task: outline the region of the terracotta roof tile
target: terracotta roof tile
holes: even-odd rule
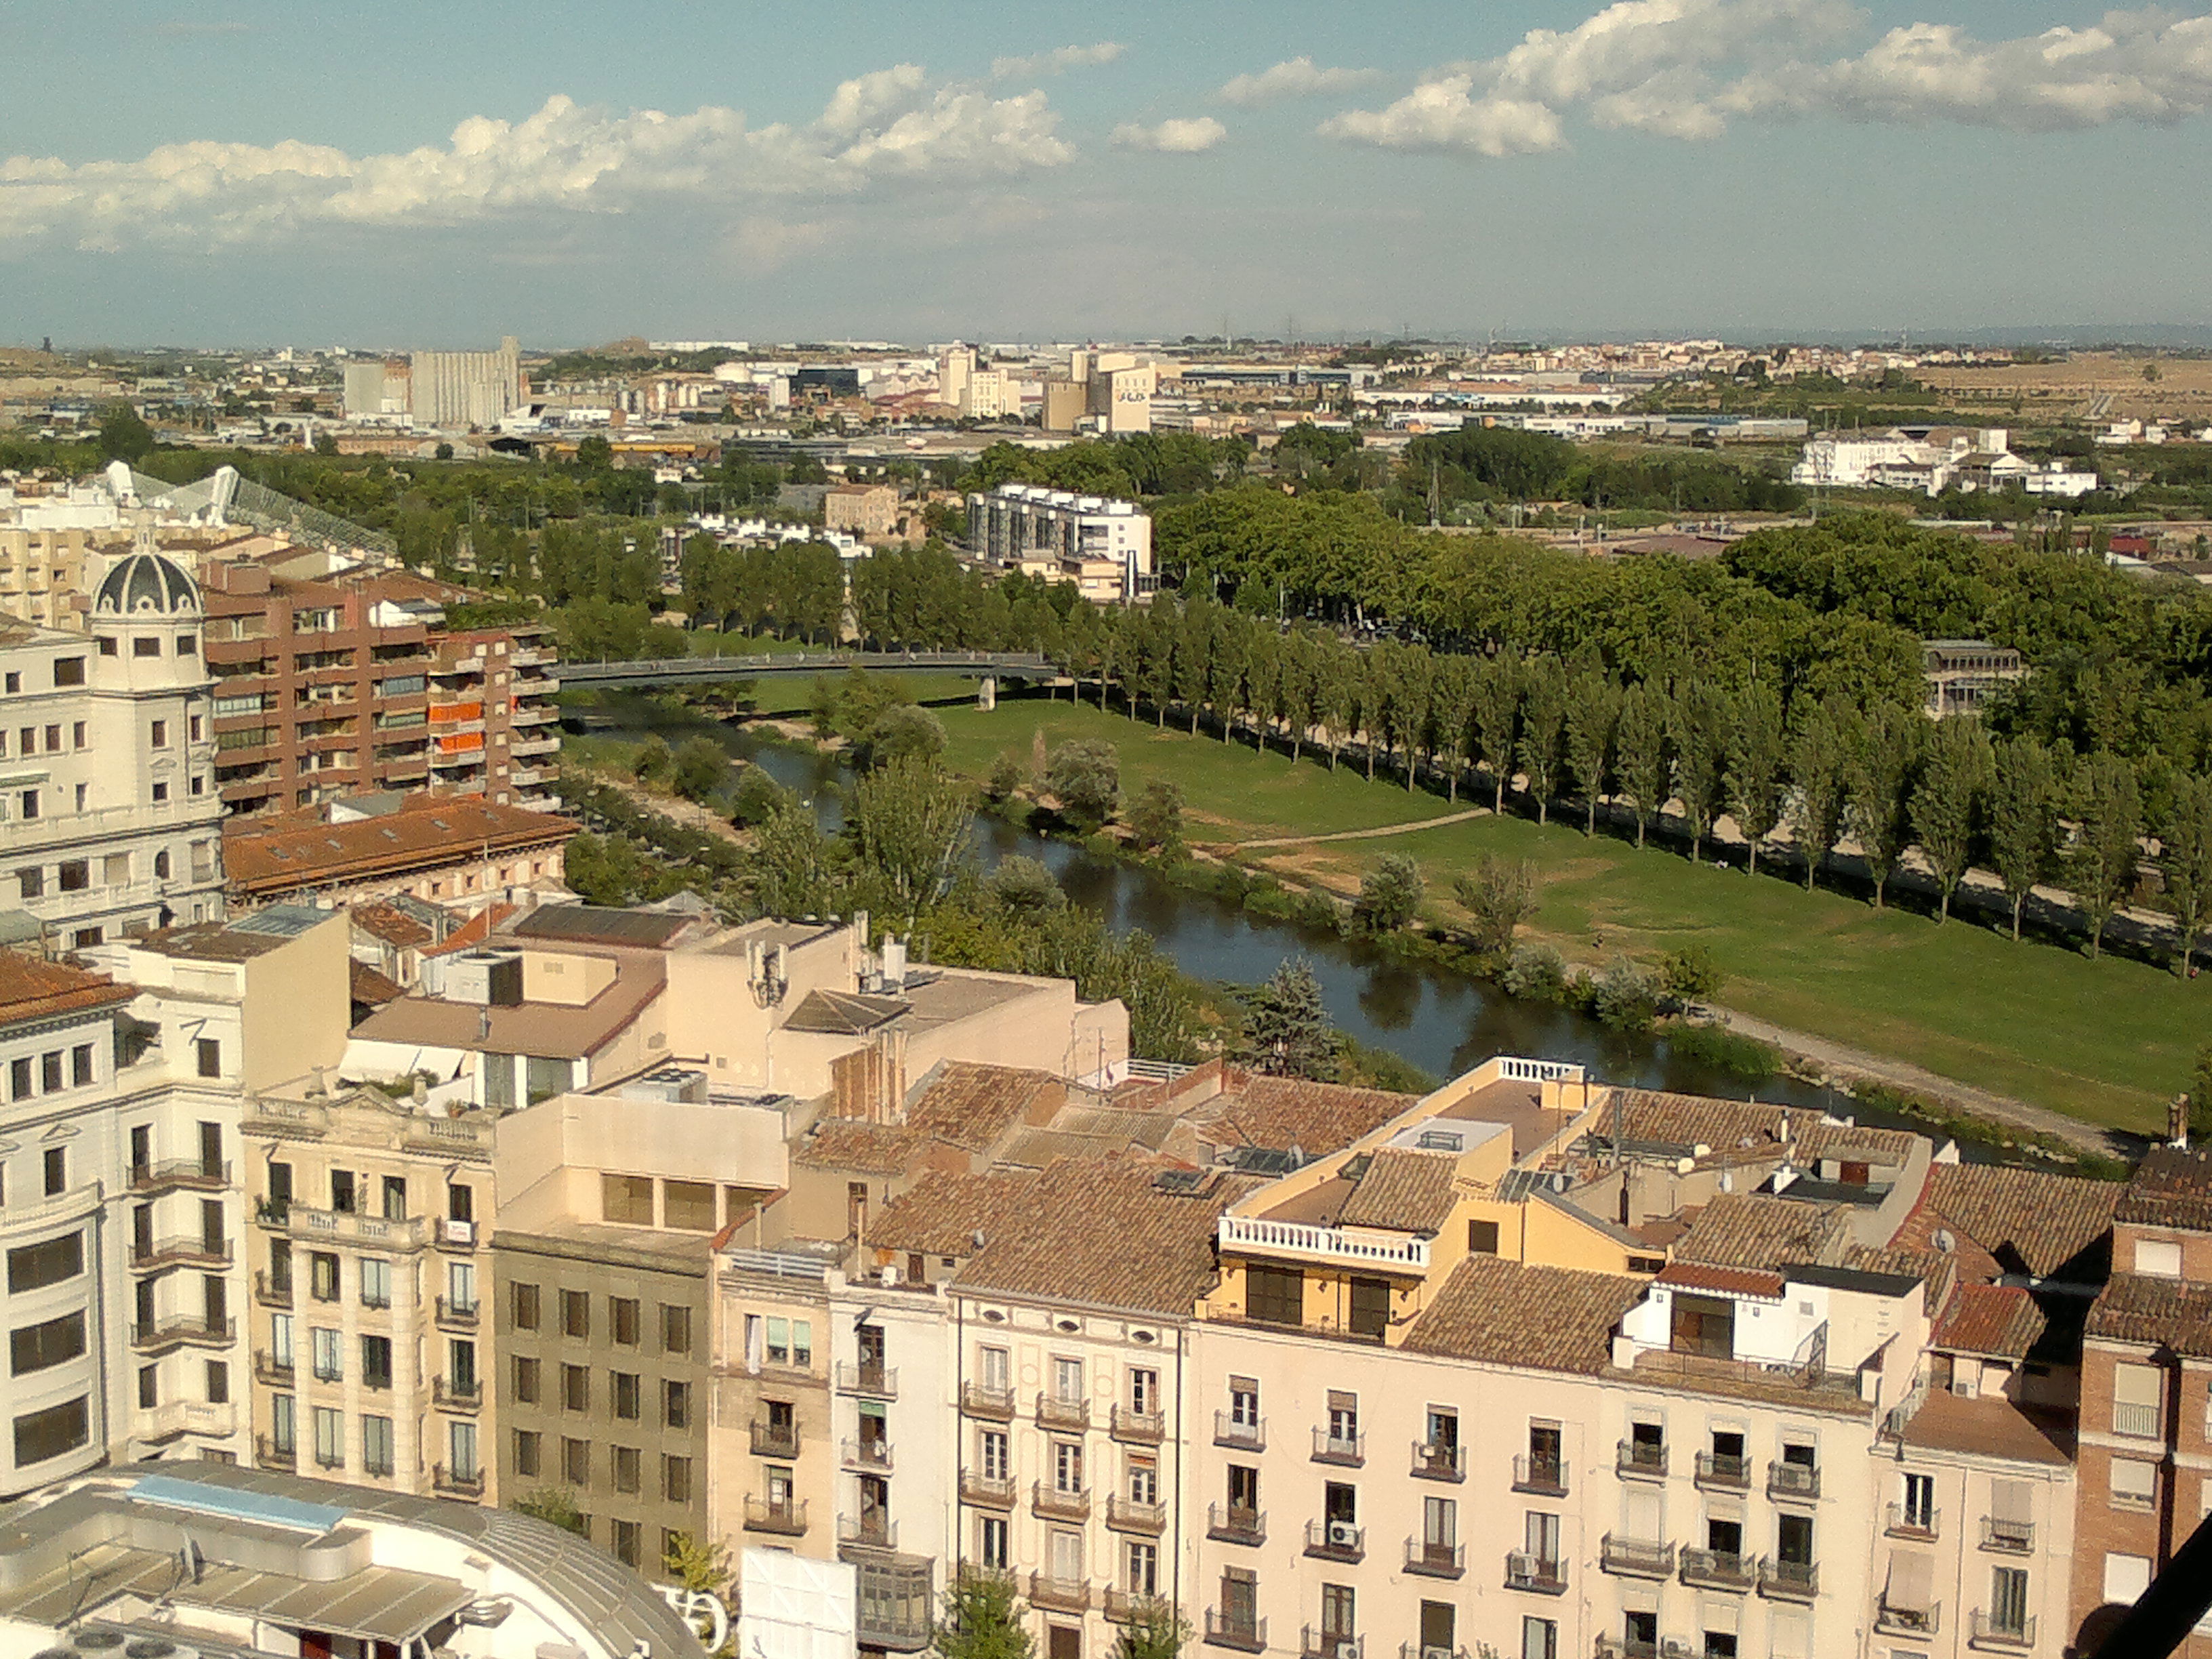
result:
[[[568,819],[471,797],[412,797],[400,811],[343,823],[279,820],[267,826],[235,817],[224,824],[223,862],[228,885],[248,896],[264,897],[469,861],[489,854],[560,844],[576,831],[577,824]]]
[[[1793,1144],[1800,1160],[1860,1152],[1875,1154],[1874,1161],[1901,1164],[1909,1158],[1918,1138],[1908,1133],[1826,1122],[1820,1113],[1772,1105],[1661,1091],[1622,1089],[1596,1118],[1595,1133],[1609,1139],[1618,1130],[1623,1139],[1682,1147],[1707,1146],[1717,1156],[1738,1152],[1777,1154]]]
[[[1832,1263],[1838,1261],[1849,1225],[1841,1206],[1807,1202],[1765,1194],[1718,1194],[1692,1218],[1689,1231],[1675,1248],[1675,1259],[1722,1266],[1774,1268],[1794,1264]]]
[[[1004,1207],[1035,1192],[1035,1175],[1024,1172],[967,1174],[939,1172],[928,1176],[907,1192],[894,1198],[868,1220],[863,1243],[872,1249],[942,1255],[966,1255],[973,1251],[972,1236],[996,1219]]]
[[[1532,1369],[1593,1375],[1605,1371],[1611,1359],[1611,1337],[1620,1318],[1646,1294],[1646,1281],[1621,1276],[1510,1262],[1480,1255],[1462,1262],[1408,1331],[1402,1346],[1407,1351]]]
[[[2212,1287],[2126,1273],[2115,1274],[2094,1304],[2084,1333],[2089,1338],[2166,1346],[2192,1358],[2212,1358]]]
[[[1781,1273],[1741,1267],[1722,1267],[1700,1262],[1678,1261],[1668,1264],[1657,1276],[1656,1282],[1717,1293],[1778,1299],[1787,1287]]]
[[[1278,1151],[1297,1146],[1310,1159],[1339,1151],[1419,1103],[1419,1096],[1269,1076],[1227,1073],[1224,1079],[1230,1085],[1217,1104],[1210,1103],[1200,1113],[1200,1126],[1213,1145],[1255,1145]]]
[[[353,926],[379,939],[399,948],[422,947],[436,942],[434,931],[423,921],[388,902],[380,902],[351,906],[349,913]]]
[[[1455,1159],[1448,1154],[1388,1147],[1376,1151],[1340,1212],[1340,1224],[1434,1235],[1449,1218],[1453,1206]]]
[[[1019,1121],[1042,1125],[1066,1096],[1062,1080],[1045,1072],[951,1060],[938,1069],[905,1113],[907,1127],[972,1152],[989,1148]]]
[[[117,984],[108,976],[7,951],[0,951],[0,1024],[12,1024],[82,1010],[129,1002],[136,993],[131,987]]]
[[[357,960],[349,959],[349,998],[353,1003],[380,1005],[397,1000],[405,994],[405,989],[380,971]]]
[[[2149,1151],[2123,1191],[2117,1207],[2116,1218],[2125,1222],[2212,1231],[2212,1149],[2186,1150],[2159,1145]]]
[[[858,1120],[825,1119],[817,1123],[808,1135],[792,1152],[792,1163],[805,1167],[844,1170],[882,1175],[901,1174],[908,1170],[929,1146],[929,1138],[908,1127]]]
[[[2094,1280],[2103,1278],[2109,1258],[2109,1236],[2117,1205],[2134,1189],[2117,1183],[1994,1165],[1941,1164],[1931,1166],[1922,1197],[1897,1234],[1898,1244],[1932,1249],[1936,1231],[1947,1230],[1954,1235],[1954,1249],[1968,1243],[1996,1261],[2001,1271]]]
[[[1930,1345],[1940,1350],[2020,1360],[2024,1358],[2044,1336],[2048,1322],[2027,1291],[2021,1286],[1971,1284],[1960,1286],[1936,1325]]]

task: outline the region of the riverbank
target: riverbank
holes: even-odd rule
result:
[[[1948,1091],[1961,1110],[1995,1118],[1990,1103],[2011,1103],[2025,1128],[2036,1115],[2147,1136],[2163,1132],[2166,1100],[2185,1083],[2212,1014],[2212,995],[2147,963],[2108,955],[2099,962],[1957,920],[1943,926],[1901,908],[1879,910],[1847,895],[1760,878],[1566,825],[1499,817],[1328,768],[1326,755],[1301,761],[1060,702],[1005,699],[995,711],[942,708],[952,767],[981,780],[1002,752],[1026,761],[1037,731],[1051,744],[1086,737],[1116,745],[1127,796],[1158,777],[1183,789],[1190,839],[1213,843],[1284,839],[1281,847],[1231,849],[1234,862],[1292,883],[1348,893],[1382,850],[1413,854],[1429,878],[1428,919],[1448,927],[1461,920],[1448,896],[1450,877],[1489,853],[1532,860],[1542,884],[1538,912],[1526,936],[1583,963],[1624,955],[1648,961],[1686,945],[1704,945],[1729,978],[1725,1000],[1740,1017],[1802,1040],[1783,1044],[1834,1069],[1910,1068],[1921,1092]],[[1377,845],[1312,838],[1384,828],[1400,831]]]

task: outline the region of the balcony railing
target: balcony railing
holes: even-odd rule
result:
[[[218,1267],[230,1264],[231,1252],[228,1240],[188,1234],[133,1243],[129,1266],[135,1271],[151,1272],[178,1266]]]
[[[185,1344],[228,1346],[236,1337],[235,1320],[210,1318],[204,1315],[184,1314],[160,1316],[151,1322],[134,1323],[131,1328],[131,1345],[143,1352],[153,1352]]]
[[[415,1250],[430,1243],[434,1226],[428,1218],[384,1218],[353,1212],[308,1208],[294,1202],[277,1211],[272,1204],[269,1220],[285,1226],[294,1237],[319,1243],[339,1243],[361,1245],[377,1249]]]
[[[265,1306],[288,1308],[294,1304],[293,1282],[288,1278],[279,1282],[265,1271],[254,1274],[254,1292],[256,1300]]]
[[[1886,1595],[1878,1602],[1875,1622],[1877,1630],[1887,1632],[1932,1637],[1941,1630],[1942,1604],[1933,1601],[1925,1608],[1910,1608],[1890,1603]]]
[[[1671,1542],[1657,1542],[1628,1539],[1607,1533],[1601,1541],[1600,1564],[1602,1571],[1617,1576],[1662,1579],[1672,1576],[1675,1568],[1675,1545]]]
[[[434,1466],[433,1479],[434,1491],[448,1495],[468,1498],[481,1498],[484,1490],[484,1479],[481,1469],[467,1472],[453,1469],[442,1464]]]
[[[1032,1486],[1032,1507],[1039,1516],[1071,1521],[1087,1519],[1091,1513],[1092,1502],[1091,1492],[1086,1490],[1064,1490],[1038,1480]]]
[[[1470,1659],[1468,1650],[1462,1646],[1425,1645],[1419,1643],[1401,1643],[1399,1659]]]
[[[1311,1558],[1347,1563],[1358,1563],[1364,1558],[1364,1529],[1352,1522],[1313,1520],[1307,1522],[1304,1531],[1304,1553]]]
[[[1694,1480],[1700,1488],[1747,1491],[1750,1483],[1750,1460],[1745,1455],[1705,1451],[1697,1455]]]
[[[1550,1595],[1564,1594],[1567,1583],[1564,1561],[1523,1551],[1509,1552],[1505,1559],[1504,1583],[1507,1588]]]
[[[1820,1491],[1820,1472],[1817,1468],[1778,1459],[1768,1464],[1767,1492],[1771,1498],[1786,1500],[1811,1500],[1819,1498]]]
[[[1439,1542],[1409,1537],[1406,1540],[1404,1564],[1406,1571],[1426,1577],[1456,1579],[1463,1577],[1465,1570],[1465,1548],[1463,1545]]]
[[[1813,1600],[1818,1594],[1818,1570],[1816,1563],[1790,1561],[1766,1557],[1759,1564],[1759,1589],[1761,1594],[1771,1598],[1790,1600]]]
[[[1015,1412],[1015,1398],[1012,1389],[968,1382],[962,1388],[962,1409],[967,1415],[1000,1421],[1011,1420]]]
[[[1117,1405],[1111,1410],[1110,1433],[1117,1440],[1136,1443],[1158,1444],[1164,1439],[1165,1429],[1164,1415],[1158,1413],[1143,1413]]]
[[[1218,1446],[1253,1451],[1264,1451],[1267,1443],[1266,1422],[1264,1419],[1250,1422],[1237,1420],[1230,1412],[1216,1410],[1215,1417],[1214,1443]]]
[[[443,1328],[475,1331],[480,1323],[480,1303],[474,1301],[457,1303],[444,1296],[436,1298],[435,1322]]]
[[[802,1536],[807,1529],[807,1503],[804,1500],[772,1501],[749,1496],[744,1500],[743,1528],[749,1531],[790,1536]]]
[[[480,1408],[482,1402],[482,1386],[480,1381],[472,1380],[464,1381],[441,1376],[433,1381],[433,1397],[434,1405],[441,1408],[465,1412],[474,1412]]]
[[[1082,1612],[1088,1609],[1091,1602],[1091,1587],[1087,1581],[1078,1579],[1061,1579],[1042,1572],[1032,1571],[1028,1577],[1028,1598],[1034,1606],[1064,1612]]]
[[[1981,1527],[1981,1547],[1985,1550],[2009,1553],[2029,1553],[2033,1548],[2034,1528],[2033,1521],[1984,1516]]]
[[[1566,1472],[1563,1461],[1557,1458],[1538,1458],[1524,1455],[1515,1456],[1513,1489],[1519,1492],[1553,1497],[1564,1497],[1567,1491]]]
[[[1217,1540],[1254,1546],[1263,1543],[1266,1537],[1266,1516],[1264,1510],[1231,1505],[1208,1504],[1208,1536]]]
[[[1662,1479],[1668,1473],[1668,1455],[1665,1445],[1625,1438],[1617,1444],[1617,1472],[1623,1477]]]
[[[1164,1531],[1166,1515],[1165,1505],[1158,1502],[1146,1502],[1119,1496],[1110,1496],[1107,1502],[1105,1518],[1108,1527],[1119,1530],[1158,1534]]]
[[[1887,1506],[1886,1531],[1892,1535],[1923,1540],[1931,1540],[1940,1536],[1942,1518],[1941,1509],[1911,1509],[1902,1504],[1892,1503]]]
[[[1302,1626],[1300,1652],[1304,1659],[1364,1659],[1364,1637],[1341,1632]]]
[[[775,1423],[755,1419],[749,1424],[750,1449],[752,1455],[786,1460],[797,1458],[799,1448],[799,1435],[795,1423]]]
[[[235,1430],[235,1408],[231,1403],[181,1400],[164,1402],[149,1413],[143,1437],[152,1440],[168,1440],[186,1433],[227,1437]]]
[[[994,1477],[963,1469],[959,1479],[960,1500],[969,1504],[1010,1510],[1015,1502],[1016,1486],[1011,1477]]]
[[[1267,1620],[1263,1617],[1235,1616],[1224,1613],[1221,1609],[1208,1607],[1204,1613],[1203,1640],[1207,1644],[1255,1654],[1264,1652],[1267,1643]]]
[[[841,1441],[841,1462],[848,1468],[878,1473],[890,1472],[893,1466],[892,1448],[888,1439],[865,1437],[856,1440]]]
[[[896,1522],[880,1511],[872,1511],[857,1516],[840,1516],[837,1523],[837,1538],[840,1544],[887,1550],[896,1549],[897,1533]]]
[[[1361,1433],[1337,1434],[1324,1427],[1316,1427],[1313,1431],[1312,1462],[1357,1468],[1364,1465],[1364,1436]]]
[[[1680,1553],[1680,1573],[1682,1583],[1734,1591],[1746,1591],[1752,1588],[1756,1580],[1755,1561],[1743,1554],[1704,1548],[1683,1547]]]
[[[896,1369],[867,1363],[840,1362],[836,1367],[836,1385],[839,1392],[890,1400],[896,1398],[897,1376]]]
[[[1088,1427],[1090,1418],[1090,1403],[1085,1400],[1062,1400],[1040,1391],[1035,1401],[1035,1417],[1040,1426],[1053,1429],[1079,1431]]]
[[[1428,1240],[1399,1235],[1374,1235],[1334,1228],[1224,1215],[1218,1222],[1218,1243],[1222,1250],[1243,1254],[1279,1255],[1352,1262],[1425,1274],[1431,1261]]]
[[[198,1158],[162,1160],[132,1166],[129,1172],[129,1187],[133,1193],[149,1194],[178,1188],[221,1191],[231,1183],[231,1165],[226,1161]]]
[[[2157,1440],[2164,1439],[2160,1408],[2156,1404],[2133,1404],[2116,1401],[2112,1407],[2112,1432],[2124,1437]]]
[[[1418,1478],[1463,1482],[1465,1476],[1465,1451],[1461,1445],[1416,1441],[1412,1443],[1410,1474]]]
[[[253,1355],[253,1370],[257,1380],[274,1387],[289,1389],[295,1384],[296,1372],[294,1364],[289,1361],[280,1363],[266,1350],[256,1350]]]
[[[256,1436],[255,1449],[256,1467],[289,1471],[295,1469],[298,1455],[295,1443],[278,1443],[270,1435]]]
[[[1998,1619],[1987,1612],[1978,1608],[1972,1613],[1970,1645],[1978,1648],[2007,1651],[2032,1650],[2036,1644],[2037,1620],[2033,1616]]]

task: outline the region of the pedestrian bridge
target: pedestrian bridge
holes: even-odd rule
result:
[[[1036,653],[970,652],[861,652],[854,651],[690,657],[624,662],[562,661],[556,672],[564,690],[582,687],[626,688],[836,675],[855,669],[873,672],[937,673],[981,679],[1035,679],[1059,678],[1059,668]]]

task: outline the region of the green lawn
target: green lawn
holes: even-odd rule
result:
[[[2186,1085],[2196,1048],[2212,1034],[2212,980],[2189,986],[2151,965],[2110,957],[2098,962],[2045,944],[2021,943],[1963,921],[1948,925],[1766,877],[1690,863],[1675,853],[1583,836],[1576,826],[1485,817],[1378,840],[1276,849],[1262,856],[1276,868],[1348,888],[1383,851],[1406,851],[1421,860],[1437,914],[1447,914],[1449,878],[1489,850],[1535,860],[1545,880],[1536,932],[1584,963],[1623,951],[1648,959],[1683,943],[1705,943],[1729,976],[1722,1000],[1746,1013],[2087,1120],[2153,1133],[2163,1128],[2166,1100]],[[1049,744],[1073,736],[1103,737],[1118,746],[1126,794],[1154,776],[1172,776],[1185,790],[1193,840],[1235,840],[1300,832],[1316,834],[1420,821],[1453,811],[1443,799],[1282,757],[1069,706],[1022,699],[991,713],[944,709],[954,767],[980,777],[1002,750],[1027,757],[1032,732],[1042,725]]]

